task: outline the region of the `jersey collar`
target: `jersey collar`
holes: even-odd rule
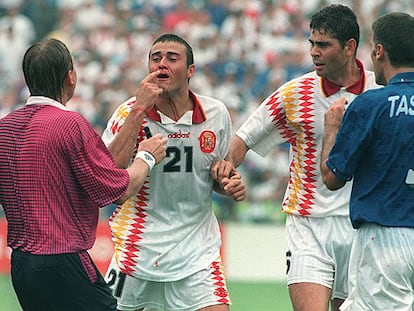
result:
[[[201,123],[207,119],[207,118],[202,106],[197,97],[192,91],[189,91],[189,95],[191,99],[193,102],[193,106],[192,123],[194,124]],[[154,106],[148,113],[147,116],[151,119],[158,122],[161,122],[161,118]]]
[[[66,106],[65,106],[59,102],[51,98],[43,96],[29,96],[25,104],[26,105],[47,105],[56,107],[63,110],[68,110]]]
[[[346,88],[347,91],[356,95],[360,94],[364,91],[365,85],[365,73],[364,68],[362,62],[357,59],[356,60],[357,65],[360,70],[360,76],[358,81],[357,81],[352,85]],[[338,92],[342,87],[325,78],[321,78],[321,83],[322,91],[326,98]]]
[[[397,74],[390,80],[390,84],[392,84],[402,82],[414,82],[414,72],[403,72]]]

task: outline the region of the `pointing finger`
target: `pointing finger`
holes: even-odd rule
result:
[[[151,82],[149,83],[154,83],[156,80],[155,79],[159,74],[160,73],[157,69],[157,71],[154,71],[147,75],[142,81],[144,83]]]

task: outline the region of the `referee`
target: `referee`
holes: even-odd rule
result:
[[[150,167],[159,162],[165,157],[165,140],[160,134],[140,143],[140,152],[153,155],[149,166],[147,160],[139,158],[127,169],[119,169],[99,135],[81,115],[66,109],[66,104],[74,94],[77,77],[70,52],[62,42],[53,38],[33,44],[26,52],[23,61],[24,76],[31,95],[24,106],[0,120],[0,204],[4,209],[8,223],[7,244],[12,249],[11,264],[11,274],[13,286],[23,311],[116,310],[116,302],[88,253],[95,242],[99,208],[114,202],[122,203],[139,190],[147,175]],[[140,101],[146,103],[144,109],[151,107],[160,90],[152,87]]]

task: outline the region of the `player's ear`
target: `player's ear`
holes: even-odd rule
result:
[[[65,81],[68,85],[72,86],[76,84],[77,76],[76,77],[76,72],[72,70],[69,70],[66,75],[65,80]]]
[[[344,48],[347,52],[347,54],[352,55],[354,55],[356,51],[357,47],[357,43],[355,39],[352,38],[345,42],[345,44]]]
[[[385,56],[386,52],[383,46],[383,45],[378,43],[377,45],[376,43],[375,52],[375,57],[377,60],[381,59]]]
[[[195,71],[195,66],[196,65],[192,64],[188,67],[187,74],[187,78],[189,79],[194,75]]]

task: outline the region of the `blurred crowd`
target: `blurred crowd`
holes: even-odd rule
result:
[[[0,118],[24,104],[28,94],[22,75],[21,63],[24,52],[31,43],[46,37],[55,37],[65,42],[73,54],[78,75],[77,92],[67,107],[83,114],[100,134],[116,106],[133,95],[138,83],[148,72],[147,65],[148,51],[154,38],[163,32],[174,32],[184,37],[193,47],[197,73],[189,83],[195,92],[221,99],[227,106],[231,114],[235,130],[251,111],[281,84],[312,69],[311,59],[308,54],[309,16],[321,7],[339,1],[319,0],[85,0],[0,0]],[[283,222],[280,206],[288,178],[288,146],[282,145],[275,148],[273,153],[264,159],[250,151],[241,171],[248,188],[248,198],[246,202],[236,204],[220,196],[215,196],[215,209],[221,221],[265,222]],[[375,17],[391,11],[414,13],[414,0],[342,0],[341,4],[349,5],[358,14],[361,30],[361,39],[358,56],[370,69],[369,44],[370,24]]]

